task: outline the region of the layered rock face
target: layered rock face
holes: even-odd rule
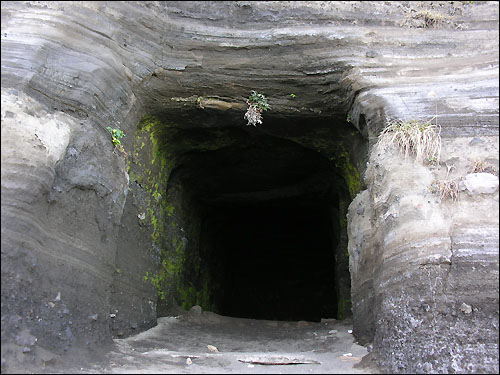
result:
[[[498,187],[498,2],[235,2],[2,2],[2,370],[14,371],[51,362],[54,355],[109,343],[112,337],[128,335],[155,325],[158,309],[216,304],[224,281],[213,277],[221,266],[208,260],[217,247],[217,228],[234,218],[228,213],[212,216],[207,207],[281,206],[285,200],[304,205],[302,213],[319,206],[327,213],[334,256],[336,318],[349,309],[340,308],[351,292],[355,336],[361,343],[373,342],[381,367],[391,372],[498,372]],[[443,139],[441,163],[426,166],[376,145],[377,135],[391,118],[428,120],[437,116]],[[246,99],[252,90],[265,93],[271,107],[258,127],[245,126]],[[459,201],[447,200],[431,189],[435,182],[452,179],[460,183]],[[123,129],[126,155],[113,148],[107,126]],[[168,298],[157,307],[158,290],[150,283],[162,268],[167,271],[162,291]],[[277,167],[265,169],[264,155]],[[281,158],[274,159],[273,149],[281,150]],[[350,206],[346,223],[347,204],[359,193]]]
[[[482,174],[490,176],[493,181],[490,192],[479,193],[462,183],[473,174],[475,160],[489,159],[498,166],[498,137],[484,137],[480,146],[474,142],[480,138],[461,137],[443,140],[441,156],[445,167],[427,166],[405,158],[395,150],[374,147],[365,176],[368,188],[358,195],[349,207],[349,247],[353,297],[354,331],[361,342],[373,341],[379,355],[390,372],[488,372],[497,367],[498,313],[498,178],[494,170]],[[448,195],[433,192],[432,185],[451,181],[457,182],[457,199]],[[463,155],[464,148],[468,150],[467,155]]]

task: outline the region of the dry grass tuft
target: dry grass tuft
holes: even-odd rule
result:
[[[445,200],[450,199],[453,201],[459,201],[459,182],[456,180],[442,180],[440,181],[436,181],[432,184],[431,188],[431,192],[439,194],[441,200]]]
[[[258,108],[256,105],[250,104],[249,105],[249,106],[246,113],[245,112],[244,118],[248,121],[247,125],[251,125],[256,126],[257,123],[262,124],[262,109]]]
[[[487,167],[487,163],[484,161],[480,159],[477,159],[473,161],[473,164],[471,173],[481,173],[485,171]]]
[[[384,129],[379,136],[378,143],[383,147],[394,145],[408,158],[410,155],[414,155],[417,162],[431,161],[439,163],[441,148],[440,126],[428,122],[392,120],[388,124]]]
[[[479,159],[475,159],[472,163],[471,173],[482,173],[484,172],[492,174],[498,176],[498,169],[493,165],[484,160]]]
[[[422,10],[424,11],[419,11],[415,16],[414,14],[413,18],[418,19],[420,19],[424,21],[424,27],[426,28],[437,27],[441,25],[445,19],[445,16],[441,15],[442,14],[432,12],[428,10]]]
[[[436,12],[433,12],[429,10],[420,10],[419,12],[413,13],[408,14],[401,24],[401,26],[405,26],[415,28],[437,28],[444,24],[445,22],[449,20],[449,17]]]

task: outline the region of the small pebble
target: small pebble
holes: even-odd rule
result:
[[[476,138],[473,138],[469,143],[472,147],[472,145],[481,144],[485,142],[483,139],[475,137]]]
[[[215,346],[211,345],[207,345],[207,348],[212,352],[218,352],[218,350]]]
[[[466,314],[470,314],[472,311],[472,307],[470,305],[463,303],[462,304],[460,308],[461,311]]]

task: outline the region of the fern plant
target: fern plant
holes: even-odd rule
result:
[[[258,93],[254,90],[252,90],[251,94],[247,100],[248,108],[245,114],[244,118],[248,121],[247,125],[251,125],[256,126],[257,123],[262,124],[262,112],[271,109],[264,94]]]

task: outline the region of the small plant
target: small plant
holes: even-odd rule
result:
[[[396,145],[403,154],[408,158],[410,154],[413,154],[418,162],[428,161],[439,162],[441,147],[440,127],[429,122],[392,120],[388,124],[384,129],[379,136],[378,142],[382,147],[386,147],[390,145]]]
[[[484,172],[499,176],[498,175],[498,171],[496,167],[484,160],[479,159],[475,159],[472,164],[472,169],[471,167],[470,173],[484,173]]]
[[[295,94],[291,93],[290,96],[293,100],[296,96]]]
[[[351,113],[347,114],[346,122],[349,123],[351,123],[351,115],[350,114]]]
[[[472,169],[471,173],[480,173],[485,171],[487,167],[487,163],[486,162],[479,159],[475,159],[477,160],[474,160]]]
[[[433,157],[428,157],[427,159],[427,163],[431,165],[436,165],[438,164],[438,160],[436,156],[431,156]]]
[[[413,17],[417,19],[422,19],[424,22],[424,26],[425,28],[436,27],[440,26],[443,21],[444,21],[445,17],[442,15],[437,13],[431,12],[427,10],[424,10],[419,12]]]
[[[248,107],[247,111],[243,117],[248,121],[247,125],[251,125],[256,126],[257,123],[262,124],[262,112],[271,109],[267,101],[267,99],[263,94],[252,91],[247,101]]]
[[[430,189],[432,193],[438,193],[441,200],[451,199],[453,201],[459,201],[459,182],[456,180],[442,180],[440,181],[436,181],[432,184]]]
[[[449,21],[449,17],[433,11],[427,10],[421,10],[416,12],[412,10],[401,23],[401,26],[406,26],[412,28],[437,28],[441,26],[446,22]]]
[[[115,151],[117,149],[126,157],[127,157],[127,153],[126,153],[120,140],[121,138],[125,137],[125,133],[121,130],[116,128],[111,128],[109,125],[106,129],[110,132],[112,137],[112,141],[115,147]]]

